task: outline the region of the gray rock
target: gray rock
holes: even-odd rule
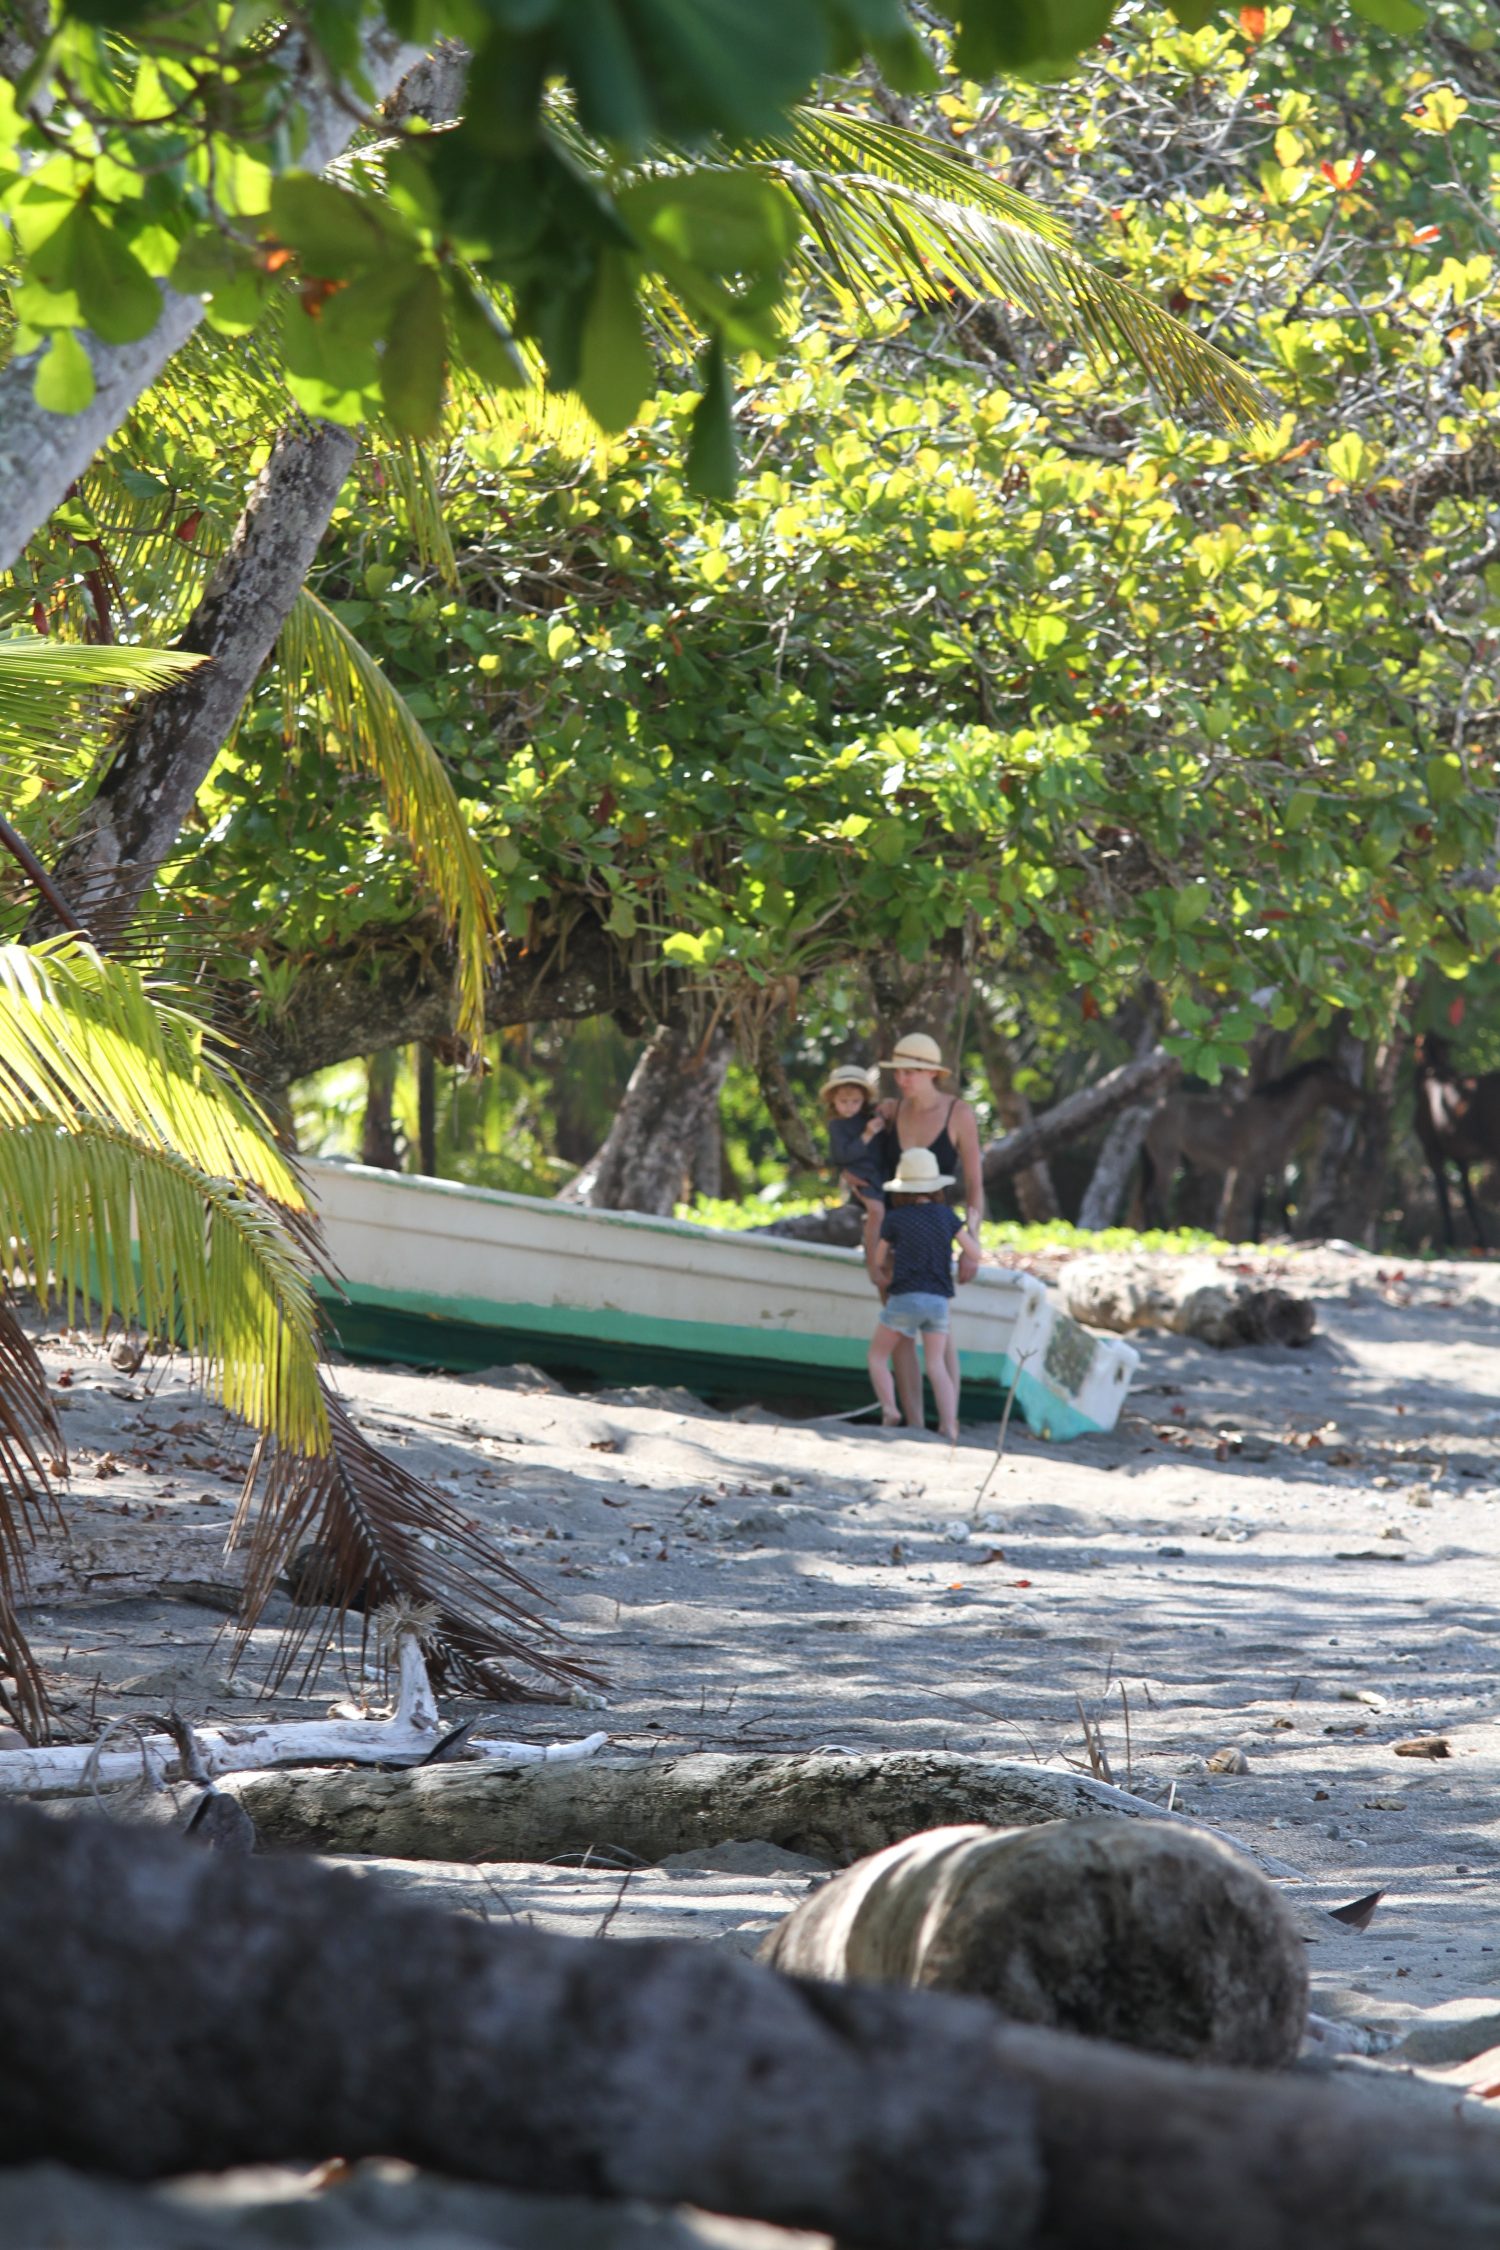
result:
[[[758,1840],[727,1841],[699,1850],[670,1854],[657,1864],[664,1870],[720,1872],[752,1876],[827,1873],[827,1863],[805,1854],[787,1850],[771,1842]]]
[[[1191,2060],[1251,2067],[1284,2067],[1296,2057],[1307,2017],[1307,1953],[1293,1913],[1278,1891],[1226,1844],[1163,1822],[1083,1819],[1024,1829],[947,1828],[912,1837],[866,1859],[820,1887],[770,1935],[761,1958],[789,1975],[893,1983],[982,1996],[1009,2018]]]

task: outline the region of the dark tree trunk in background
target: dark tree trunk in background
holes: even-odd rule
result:
[[[1325,1113],[1315,1152],[1309,1163],[1303,1197],[1292,1229],[1297,1239],[1340,1238],[1374,1248],[1388,1174],[1397,1082],[1408,1043],[1408,1030],[1403,1023],[1368,1056],[1363,1044],[1347,1032],[1341,1035],[1335,1058],[1346,1075],[1367,1088],[1367,1101],[1363,1112]]]
[[[996,1115],[1009,1132],[1031,1125],[1034,1115],[1029,1098],[1015,1087],[1013,1062],[1008,1042],[983,1004],[976,1006],[974,1026]],[[1045,1224],[1062,1216],[1048,1164],[1043,1160],[1012,1174],[1012,1187],[1022,1220],[1029,1224]]]
[[[101,944],[117,940],[168,854],[306,579],[358,445],[357,431],[299,419],[280,430],[265,467],[252,488],[234,534],[176,647],[211,659],[186,677],[137,703],[76,837],[65,847],[56,870],[58,883]]]
[[[724,1194],[723,1133],[716,1106],[713,1112],[703,1114],[691,1154],[689,1170],[692,1195],[717,1200]]]
[[[1146,1055],[1111,1071],[1093,1085],[1079,1090],[1034,1120],[1031,1125],[1012,1132],[983,1149],[983,1168],[987,1184],[1007,1175],[1089,1131],[1124,1108],[1148,1099],[1152,1104],[1171,1084],[1180,1071],[1177,1059],[1158,1047]]]
[[[953,1051],[957,1041],[966,1039],[973,1026],[969,1009],[971,948],[963,932],[953,932],[919,962],[907,962],[893,951],[870,961],[865,971],[876,1016],[877,1060],[888,1058],[903,1032],[924,1032],[936,1039],[947,1063],[960,1070],[962,1057]],[[894,1092],[894,1084],[887,1079],[884,1091]]]
[[[662,1025],[654,1033],[634,1069],[610,1132],[597,1154],[561,1195],[560,1200],[601,1208],[669,1215],[681,1198],[704,1126],[717,1121],[718,1102],[733,1050],[728,1029]]]
[[[362,1126],[360,1160],[364,1165],[398,1171],[402,1168],[393,1113],[393,1101],[398,1059],[395,1049],[387,1049],[370,1057],[367,1063],[367,1094]]]
[[[0,2163],[58,2161],[138,2180],[265,2161],[377,2154],[523,2190],[696,2205],[885,2250],[1277,2250],[1490,2250],[1500,2233],[1500,2141],[1479,2125],[1356,2083],[1164,2061],[1123,2047],[1007,2023],[981,2001],[885,1987],[804,1983],[701,1945],[569,1939],[409,1906],[310,1865],[225,1857],[88,1819],[60,1823],[29,1810],[0,1813],[0,2050],[13,2060],[0,2113]]]
[[[429,1047],[420,1043],[415,1050],[418,1103],[418,1170],[426,1177],[436,1177],[438,1169],[436,1143],[436,1061]]]

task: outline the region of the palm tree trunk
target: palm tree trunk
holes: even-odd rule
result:
[[[145,339],[125,345],[108,345],[85,333],[82,340],[94,370],[95,394],[91,405],[78,414],[56,414],[37,405],[32,391],[38,352],[23,354],[0,371],[0,573],[13,567],[27,546],[203,318],[204,300],[162,287],[163,314]],[[347,99],[344,87],[329,85],[321,60],[304,51],[288,74],[286,91],[307,126],[296,160],[303,169],[318,173],[345,149],[368,102],[381,103],[422,59],[422,49],[400,40],[379,21],[364,41],[362,62],[368,89],[357,104]]]
[[[714,1948],[567,1939],[409,1906],[307,1864],[199,1854],[172,1840],[24,1811],[0,1814],[0,2048],[15,2061],[0,2110],[0,2163],[59,2161],[138,2180],[270,2160],[379,2154],[525,2190],[678,2203],[827,2233],[873,2250],[1191,2250],[1406,2250],[1438,2234],[1446,2250],[1490,2250],[1500,2230],[1500,2143],[1454,2114],[1412,2113],[1402,2097],[1328,2080],[1182,2064],[1005,2022],[982,2003],[941,1994],[793,1981]]]
[[[99,943],[117,941],[172,846],[300,591],[358,448],[357,432],[328,423],[309,423],[299,416],[279,432],[265,467],[252,489],[229,546],[177,645],[211,660],[137,705],[77,835],[62,854],[55,874]]]

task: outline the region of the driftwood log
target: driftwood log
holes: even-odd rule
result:
[[[1160,1819],[1159,1807],[1084,1777],[1028,1764],[915,1751],[881,1756],[750,1757],[703,1753],[667,1760],[603,1758],[565,1766],[479,1769],[443,1764],[408,1773],[261,1773],[230,1784],[252,1817],[263,1845],[408,1859],[543,1861],[605,1847],[642,1863],[731,1841],[765,1841],[841,1867],[918,1831],[964,1823],[1019,1827],[1098,1813]]]
[[[0,2164],[51,2159],[135,2179],[293,2157],[387,2155],[520,2189],[677,2203],[825,2231],[868,2250],[1297,2250],[1490,2250],[1500,2235],[1500,2136],[1457,2115],[1412,2117],[1398,2097],[1326,2081],[1186,2066],[1051,2032],[1004,2025],[985,2004],[932,1993],[801,1983],[702,1947],[563,1940],[406,1906],[313,1867],[203,1856],[165,1839],[13,1809],[0,1814],[0,2050],[17,2061],[0,2090]]]
[[[1090,1820],[1008,1830],[961,1826],[910,1838],[847,1869],[798,1905],[765,1940],[758,1958],[788,1974],[839,1981],[894,1983],[985,1998],[1008,2018],[1193,2060],[1257,2067],[1284,2067],[1297,2056],[1306,2020],[1308,1981],[1305,1944],[1289,1905],[1245,1859],[1215,1839],[1162,1823]]]
[[[1311,1340],[1316,1318],[1312,1302],[1281,1287],[1234,1281],[1200,1262],[1148,1264],[1103,1257],[1078,1259],[1064,1267],[1057,1286],[1063,1309],[1082,1324],[1123,1334],[1151,1327],[1189,1336],[1220,1349],[1268,1343],[1302,1346]]]

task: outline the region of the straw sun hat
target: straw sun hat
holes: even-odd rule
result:
[[[915,1146],[901,1151],[895,1176],[884,1183],[886,1193],[929,1193],[954,1183],[954,1176],[941,1174],[930,1148]]]
[[[928,1035],[917,1032],[911,1032],[901,1036],[897,1043],[892,1057],[882,1060],[878,1067],[885,1069],[910,1069],[928,1071],[939,1077],[948,1077],[953,1074],[943,1061],[938,1043]]]
[[[818,1098],[825,1101],[832,1092],[843,1086],[857,1087],[871,1097],[878,1091],[878,1079],[875,1071],[852,1065],[841,1065],[833,1070],[818,1090]]]

